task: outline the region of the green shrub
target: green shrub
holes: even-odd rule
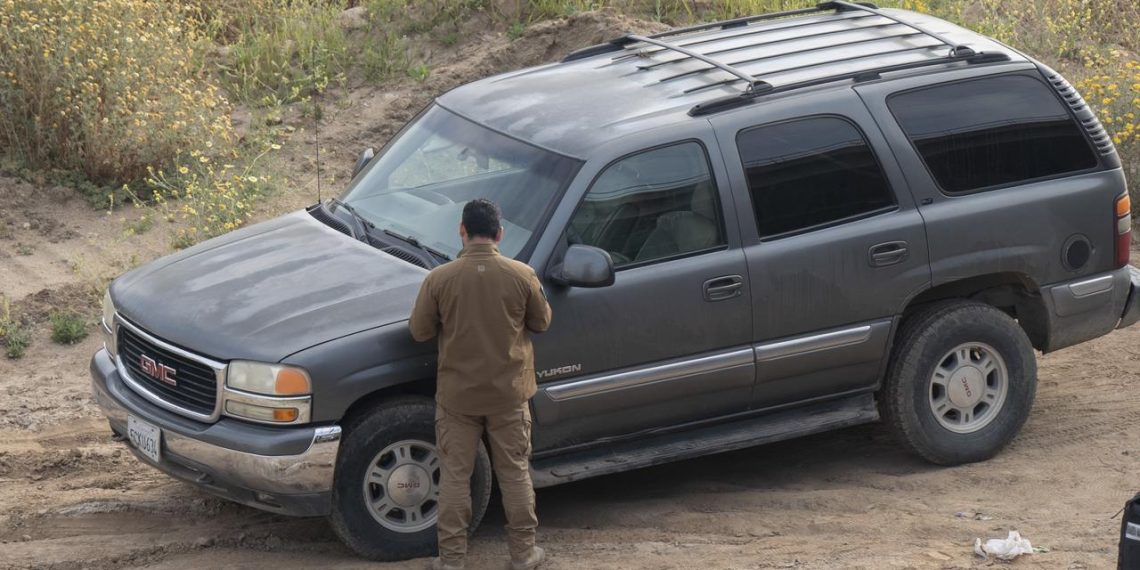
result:
[[[31,343],[31,337],[30,333],[26,328],[18,327],[6,329],[3,336],[6,349],[6,354],[9,359],[18,359],[23,357],[27,349]]]
[[[51,339],[55,342],[66,345],[75,344],[81,341],[87,337],[87,324],[85,319],[80,315],[76,313],[68,311],[69,312],[56,312],[50,315],[51,329]]]

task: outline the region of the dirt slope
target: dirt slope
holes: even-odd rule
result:
[[[1047,551],[1013,564],[1025,568],[1074,569],[1114,568],[1118,508],[1140,487],[1140,389],[1140,326],[1041,359],[1038,403],[1023,433],[1007,451],[987,463],[948,469],[933,467],[899,450],[880,426],[874,425],[538,491],[541,540],[552,556],[549,569],[970,568],[1001,566],[972,555],[974,537],[998,537],[1015,528]],[[71,348],[53,345],[39,323],[30,352],[19,362],[0,358],[0,568],[78,569],[161,568],[423,568],[424,561],[377,565],[355,559],[337,542],[324,521],[281,518],[216,499],[140,464],[111,435],[89,399],[88,357],[101,343],[96,335]],[[0,176],[0,291],[20,307],[41,314],[59,304],[83,304],[94,275],[113,274],[165,252],[167,234],[160,225],[141,235],[124,237],[124,218],[135,219],[139,212],[97,213],[63,189],[46,189]],[[424,83],[409,82],[386,91],[357,90],[339,95],[343,104],[327,111],[324,133],[328,171],[347,173],[360,147],[379,146],[434,93],[496,71],[546,61],[577,47],[602,41],[625,29],[648,31],[647,24],[596,14],[535,27],[515,43],[489,33],[460,50]],[[296,182],[291,191],[264,204],[262,217],[293,209],[314,201],[311,150],[300,133],[284,149],[281,170]],[[501,568],[505,559],[501,511],[494,507],[473,542],[470,568]]]

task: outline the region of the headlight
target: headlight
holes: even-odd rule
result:
[[[233,361],[228,364],[226,384],[232,388],[258,394],[274,396],[299,396],[311,394],[311,381],[306,371],[300,368],[286,365],[269,364],[247,361]]]
[[[102,329],[105,347],[113,357],[117,352],[115,344],[114,329],[114,320],[116,312],[113,302],[108,289],[104,295],[102,305]]]
[[[226,415],[262,423],[291,424],[307,423],[310,419],[312,397],[310,377],[304,369],[292,366],[245,361],[232,361],[227,365],[226,388],[224,392],[224,410]]]

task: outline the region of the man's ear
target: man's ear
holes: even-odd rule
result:
[[[504,229],[501,225],[495,235],[494,241],[497,243],[501,242],[503,238],[504,234]]]
[[[462,221],[459,225],[459,234],[462,240],[465,240],[467,237],[467,231]]]

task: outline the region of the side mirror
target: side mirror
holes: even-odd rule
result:
[[[371,160],[374,156],[374,149],[370,147],[362,151],[353,169],[351,178],[355,178]]]
[[[596,288],[611,286],[615,280],[615,274],[613,262],[609,253],[597,247],[575,244],[568,248],[561,263],[553,268],[549,277],[557,283],[574,287]]]

